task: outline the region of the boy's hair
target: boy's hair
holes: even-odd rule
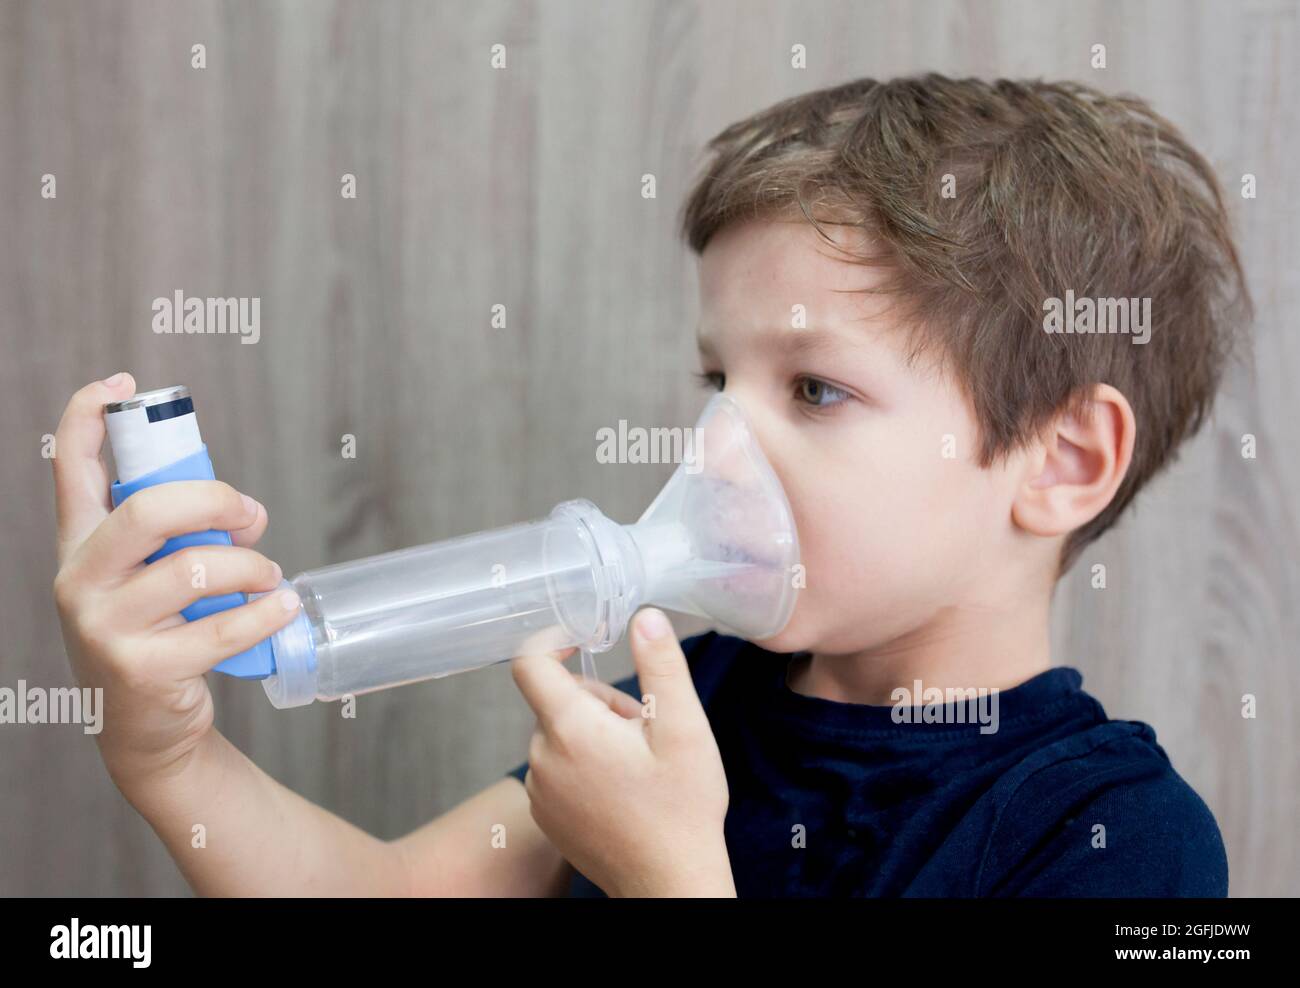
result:
[[[1138,422],[1132,463],[1111,504],[1066,539],[1059,572],[1111,525],[1140,488],[1173,457],[1178,444],[1198,430],[1211,407],[1226,363],[1252,317],[1251,303],[1215,174],[1173,125],[1135,96],[1109,96],[1074,82],[954,79],[929,74],[885,82],[863,79],[788,99],[725,129],[707,144],[712,156],[683,207],[680,228],[697,254],[724,225],[748,217],[805,218],[833,245],[821,223],[852,224],[869,235],[872,248],[843,255],[857,263],[885,266],[890,276],[881,290],[897,297],[903,322],[910,330],[909,359],[929,350],[952,370],[972,401],[981,432],[980,464],[984,467],[1029,441],[1061,411],[1084,412],[1087,387],[1110,383],[1129,399]],[[1045,300],[1066,298],[1067,289],[1080,298],[1150,299],[1149,337],[1046,332]]]

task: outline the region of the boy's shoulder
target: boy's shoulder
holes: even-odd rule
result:
[[[951,848],[980,849],[973,867],[963,870],[973,878],[967,894],[988,895],[1126,897],[1225,897],[1228,887],[1228,866],[1221,832],[1209,807],[1175,769],[1151,726],[1140,721],[1110,719],[1096,698],[1079,689],[1077,709],[1082,713],[1053,736],[1026,745],[965,816]],[[752,644],[735,637],[709,632],[684,639],[682,645],[701,701],[707,710],[731,677],[742,676],[748,663],[736,662]],[[940,851],[931,863],[944,870],[956,864]]]
[[[1206,803],[1175,769],[1150,725],[1139,721],[1106,720],[1037,749],[998,781],[989,795],[994,815],[976,881],[977,895],[1125,897],[1224,897],[1228,889],[1228,865],[1220,828]]]

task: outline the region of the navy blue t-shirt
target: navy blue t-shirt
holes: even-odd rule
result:
[[[997,695],[997,731],[981,731],[979,699],[947,705],[942,723],[896,723],[892,707],[836,702],[795,693],[785,681],[793,655],[768,652],[744,640],[711,632],[682,641],[693,679],[720,749],[730,792],[724,834],[738,897],[860,896],[1221,897],[1228,893],[1228,868],[1221,835],[1209,808],[1173,768],[1150,725],[1109,719],[1098,701],[1082,690],[1078,670],[1057,666]],[[579,873],[569,887],[571,896],[604,894]],[[635,675],[614,685],[640,700]],[[509,773],[523,782],[527,762]]]

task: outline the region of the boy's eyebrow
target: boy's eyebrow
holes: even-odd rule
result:
[[[843,351],[844,341],[840,336],[819,329],[798,329],[786,327],[771,327],[760,330],[754,334],[750,344],[761,348],[780,351],[793,355],[827,354]],[[701,355],[705,357],[716,357],[716,353],[708,336],[702,332],[697,332],[697,344]]]

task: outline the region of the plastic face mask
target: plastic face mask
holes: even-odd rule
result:
[[[796,598],[794,571],[800,554],[790,505],[737,402],[721,392],[710,400],[696,425],[696,462],[682,464],[629,532],[640,547],[647,584],[644,600],[666,608],[712,619],[724,630],[748,639],[764,639],[777,633],[788,623]]]

